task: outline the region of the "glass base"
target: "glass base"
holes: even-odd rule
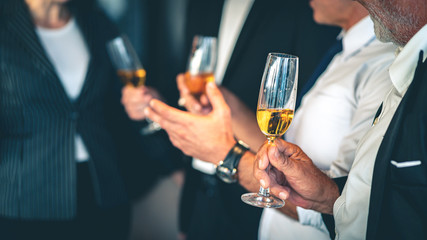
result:
[[[282,207],[286,204],[283,200],[276,197],[272,195],[266,196],[261,195],[258,193],[246,193],[241,196],[241,200],[246,203],[253,206],[263,208],[280,208]]]

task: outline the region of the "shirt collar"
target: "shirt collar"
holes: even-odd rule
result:
[[[345,59],[350,56],[354,55],[358,50],[371,42],[375,37],[373,23],[369,16],[367,16],[361,20],[353,26],[347,31],[342,30],[337,39],[342,38],[343,44],[343,48],[342,55]]]
[[[411,83],[414,77],[418,59],[420,51],[424,51],[423,61],[425,61],[427,54],[427,24],[422,29],[417,32],[403,48],[398,54],[395,60],[390,67],[389,71],[392,82],[398,92],[403,95]]]

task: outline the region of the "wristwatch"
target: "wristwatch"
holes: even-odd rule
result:
[[[244,142],[239,140],[231,149],[228,153],[224,160],[219,163],[216,167],[216,174],[220,179],[226,183],[232,183],[237,182],[238,178],[237,171],[237,167],[241,158],[244,154],[245,152],[249,150],[249,146],[245,143]]]

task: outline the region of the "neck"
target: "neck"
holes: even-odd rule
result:
[[[353,4],[352,8],[349,14],[350,18],[346,19],[348,20],[344,22],[339,26],[345,31],[349,31],[348,30],[355,25],[364,18],[369,15],[368,11],[362,6],[358,3],[356,2],[351,3]]]
[[[33,19],[36,25],[41,27],[48,28],[60,28],[66,25],[71,17],[69,12],[63,3],[57,3],[50,0],[25,0],[30,10]]]

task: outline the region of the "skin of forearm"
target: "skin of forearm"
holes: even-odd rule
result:
[[[260,185],[258,181],[255,178],[253,174],[253,166],[255,159],[255,155],[253,152],[247,151],[242,157],[239,163],[238,168],[238,180],[240,185],[245,188],[250,192],[258,192],[259,190]]]
[[[319,201],[314,203],[312,209],[322,213],[324,213],[332,215],[333,213],[333,205],[340,195],[338,187],[334,181],[325,174],[318,169],[317,169],[320,176],[320,177],[316,178],[319,179],[319,186],[322,186],[318,188],[320,192],[319,195],[320,196]]]
[[[236,137],[237,138],[247,143],[252,151],[256,152],[262,145],[265,142],[266,138],[259,129],[257,124],[256,119],[252,112],[248,111],[249,112],[236,112],[238,113],[232,111],[232,125],[233,131]]]
[[[244,141],[245,143],[249,145],[250,149],[255,153],[259,149],[266,139],[260,130],[258,126],[255,114],[240,100],[231,92],[222,86],[221,91],[226,101],[230,108],[232,117],[232,127],[234,135],[240,140]]]
[[[295,205],[288,201],[286,201],[285,206],[281,208],[277,209],[280,212],[292,218],[297,221],[299,220],[298,214]]]

